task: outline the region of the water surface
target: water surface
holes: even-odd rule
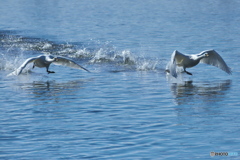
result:
[[[209,159],[211,151],[220,152],[236,152],[240,154],[239,147],[240,140],[239,135],[240,130],[239,107],[239,47],[239,2],[234,0],[230,1],[191,1],[181,0],[176,2],[168,1],[115,1],[106,0],[100,1],[24,1],[13,0],[1,2],[0,29],[0,103],[0,159],[7,159],[177,159]],[[201,64],[189,70],[194,76],[183,75],[183,80],[169,80],[164,71],[173,51],[178,50],[183,53],[194,54],[208,49],[215,49],[232,69],[233,75],[228,75],[218,68]],[[91,73],[62,66],[51,65],[50,69],[57,73],[48,75],[44,69],[38,68],[32,69],[32,65],[28,65],[21,76],[6,76],[23,63],[26,58],[37,56],[42,54],[51,54],[70,58],[91,71]],[[232,156],[230,158],[236,159],[240,156]]]

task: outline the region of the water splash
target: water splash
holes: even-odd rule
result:
[[[44,39],[24,37],[16,35],[12,35],[0,34],[0,43],[1,41],[0,49],[1,53],[0,68],[2,70],[13,70],[20,66],[23,61],[27,58],[37,56],[41,54],[51,54],[60,56],[64,56],[80,61],[94,65],[103,65],[108,66],[108,70],[116,70],[120,67],[124,71],[130,70],[141,71],[152,71],[163,70],[164,66],[165,60],[156,58],[145,57],[138,53],[134,53],[128,49],[119,50],[113,45],[109,42],[102,42],[94,40],[87,45],[83,43],[72,44],[66,43],[62,44],[58,44]]]
[[[183,73],[183,69],[179,67],[177,67],[177,76],[178,74],[177,78],[173,77],[169,72],[166,72],[166,77],[167,81],[172,82],[170,83],[184,84],[188,83],[192,83],[193,79],[192,81],[193,76],[189,75],[184,72]]]
[[[15,75],[11,73],[13,73],[13,71],[14,71],[26,60],[24,54],[24,52],[20,53],[22,54],[14,54],[16,55],[8,54],[0,54],[1,59],[0,62],[0,70],[8,71],[6,72],[8,73],[7,76]],[[29,72],[32,67],[33,66],[29,65],[23,70],[23,74]]]

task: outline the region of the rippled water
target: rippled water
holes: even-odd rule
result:
[[[99,1],[19,1],[1,1],[0,30],[0,103],[0,159],[210,159],[210,151],[219,152],[236,152],[240,154],[239,145],[240,120],[238,112],[240,103],[239,96],[239,40],[239,7],[239,1],[191,1],[181,0],[176,2],[151,0],[146,2],[126,1],[111,1],[107,0]],[[184,53],[194,54],[209,49],[215,49],[232,69],[233,75],[228,75],[218,68],[201,64],[189,70],[194,76],[182,75],[182,79],[175,80],[165,75],[165,67],[170,58],[172,52],[176,49]],[[28,65],[21,76],[6,76],[23,63],[26,58],[48,53],[70,58],[90,70],[91,73],[62,66],[51,65],[50,69],[57,73],[48,75],[45,70]],[[219,157],[237,159],[239,156]]]

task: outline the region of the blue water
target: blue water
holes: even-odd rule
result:
[[[0,159],[129,159],[210,159],[210,151],[219,152],[236,152],[240,155],[240,117],[239,83],[240,35],[240,2],[236,0],[227,1],[223,0],[199,1],[195,0],[189,1],[185,0],[173,1],[164,0],[134,1],[122,0],[80,1],[76,0],[70,1],[61,0],[51,1],[11,0],[13,1],[2,1],[0,7],[0,102]],[[215,49],[232,69],[233,75],[228,75],[218,68],[201,64],[189,70],[194,76],[183,75],[183,79],[179,81],[169,80],[164,71],[173,51],[178,50],[183,53],[190,54],[195,54],[208,49]],[[47,53],[68,57],[87,68],[91,73],[62,66],[51,65],[50,69],[57,73],[48,75],[44,69],[28,66],[21,76],[6,76],[22,64],[26,58],[33,57]],[[239,156],[217,157],[222,158],[240,159]]]

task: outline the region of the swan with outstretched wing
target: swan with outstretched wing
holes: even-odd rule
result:
[[[185,72],[190,75],[192,75],[193,74],[187,71],[186,72],[186,68],[190,68],[195,66],[199,63],[203,63],[207,64],[212,65],[221,69],[227,73],[230,74],[232,73],[230,68],[227,65],[221,56],[214,50],[207,50],[195,55],[185,55],[176,50],[172,53],[172,54],[170,62],[167,64],[166,68],[166,72],[170,73],[173,77],[177,78],[177,67],[182,67],[184,71]]]
[[[36,67],[43,68],[45,67],[48,74],[51,73],[56,73],[53,71],[49,71],[49,67],[51,63],[58,65],[68,66],[69,67],[79,69],[86,70],[84,71],[90,72],[90,71],[78,64],[72,60],[69,59],[64,57],[59,56],[45,55],[41,55],[41,56],[29,58],[17,69],[8,75],[9,76],[13,75],[17,75],[21,74],[23,70],[29,63],[33,63],[33,69],[36,65]]]

